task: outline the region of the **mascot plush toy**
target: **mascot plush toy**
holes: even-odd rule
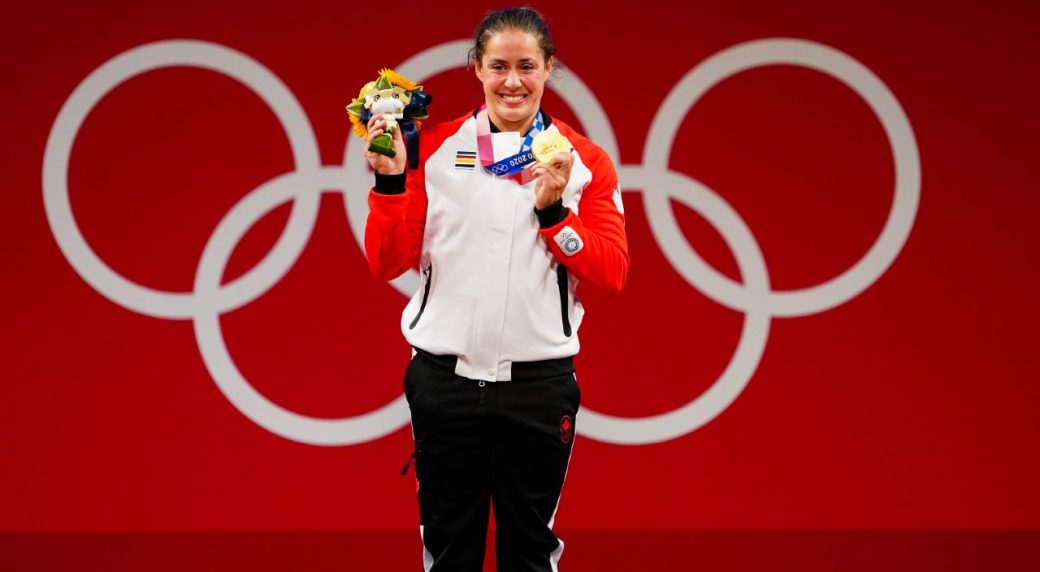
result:
[[[407,148],[409,168],[414,170],[418,164],[418,129],[420,122],[428,117],[427,107],[433,99],[418,85],[390,69],[382,69],[379,73],[379,78],[366,84],[360,91],[359,95],[347,108],[354,132],[363,139],[367,139],[367,125],[372,116],[381,115],[387,120],[386,132],[371,140],[368,150],[391,157],[395,156],[392,134],[395,129],[401,128]]]

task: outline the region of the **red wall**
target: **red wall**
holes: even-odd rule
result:
[[[565,70],[544,108],[607,145],[616,137],[632,259],[629,284],[614,300],[588,300],[578,372],[584,398],[575,453],[557,523],[568,529],[999,529],[1040,527],[1040,387],[1035,364],[1040,276],[1037,267],[1038,12],[1032,3],[883,1],[852,6],[833,2],[749,2],[545,4]],[[398,18],[363,16],[360,2],[267,3],[64,3],[12,6],[0,26],[4,133],[0,147],[4,318],[0,372],[0,531],[412,530],[417,521],[412,477],[398,476],[411,448],[401,402],[382,419],[360,418],[398,400],[408,351],[397,326],[405,296],[370,276],[349,217],[363,221],[368,181],[343,108],[379,67],[448,70],[421,78],[434,98],[431,121],[451,119],[480,104],[481,92],[459,49],[429,65],[413,59],[438,45],[467,38],[486,6],[474,2],[434,3]],[[227,73],[255,78],[286,114],[281,122],[259,95]],[[684,79],[710,87],[691,109],[678,100]],[[249,275],[283,235],[286,256]],[[91,94],[88,77],[118,83],[100,99]],[[233,404],[251,386],[267,405]],[[168,55],[170,67],[121,78]],[[691,247],[717,272],[699,268]],[[595,98],[580,102],[579,80]]]

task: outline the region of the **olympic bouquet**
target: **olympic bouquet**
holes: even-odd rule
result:
[[[409,170],[418,167],[418,128],[422,120],[428,117],[427,106],[431,103],[432,97],[422,90],[422,86],[418,85],[392,70],[384,68],[379,73],[379,78],[366,84],[360,91],[359,96],[346,107],[355,133],[364,140],[368,138],[367,125],[372,116],[382,114],[388,123],[384,133],[371,140],[368,150],[391,157],[395,156],[392,134],[395,129],[401,128],[407,150]]]

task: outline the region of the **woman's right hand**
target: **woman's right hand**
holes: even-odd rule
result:
[[[386,121],[381,114],[372,117],[367,124],[368,136],[365,146],[365,155],[368,162],[374,171],[387,175],[404,173],[407,163],[407,151],[403,139],[400,124],[392,132],[394,150],[396,151],[396,156],[392,158],[382,154],[373,152],[368,150],[370,141],[383,133],[386,127]]]

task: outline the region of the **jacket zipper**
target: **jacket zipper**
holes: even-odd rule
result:
[[[415,317],[409,326],[409,330],[414,329],[418,322],[426,306],[431,286],[432,262],[423,271],[424,287],[423,296],[419,310]]]
[[[557,276],[557,281],[559,289],[563,331],[566,337],[570,337],[572,333],[569,317],[568,306],[569,300],[568,275],[566,267],[560,263],[556,268]]]

